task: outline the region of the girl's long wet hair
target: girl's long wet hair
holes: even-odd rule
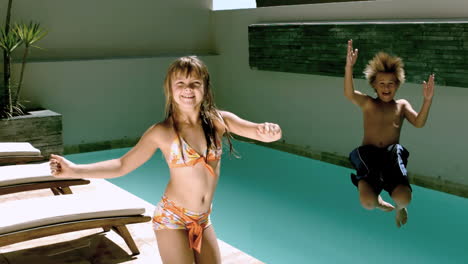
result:
[[[210,80],[210,76],[207,67],[200,59],[195,56],[187,56],[176,59],[169,67],[164,82],[164,90],[166,102],[165,107],[165,120],[172,119],[172,125],[178,137],[182,155],[182,159],[185,160],[182,149],[181,138],[179,133],[180,131],[175,120],[174,115],[176,111],[176,104],[174,101],[171,87],[173,78],[178,75],[195,76],[203,80],[204,88],[204,96],[200,108],[200,117],[202,122],[202,126],[207,144],[206,158],[209,150],[214,146],[217,150],[218,145],[216,129],[214,125],[215,120],[219,121],[225,128],[225,136],[229,145],[229,148],[231,155],[234,151],[231,140],[232,136],[229,131],[227,126],[218,109],[215,105]]]

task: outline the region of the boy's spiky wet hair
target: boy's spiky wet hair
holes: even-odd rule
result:
[[[376,78],[377,73],[381,72],[388,73],[394,73],[398,81],[399,85],[404,83],[405,79],[404,64],[400,57],[392,56],[387,53],[383,52],[378,52],[371,61],[370,60],[364,71],[365,76],[368,81],[372,86]]]

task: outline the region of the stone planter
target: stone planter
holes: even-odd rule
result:
[[[0,119],[0,142],[29,142],[35,147],[41,150],[42,155],[47,158],[52,154],[63,154],[62,115],[49,110],[41,110],[39,111],[34,111],[28,112],[28,115],[18,116],[8,120],[4,119]]]

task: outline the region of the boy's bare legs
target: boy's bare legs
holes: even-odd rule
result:
[[[405,185],[399,184],[393,191],[391,195],[392,199],[395,201],[396,205],[396,223],[397,227],[401,227],[402,225],[406,224],[407,220],[407,210],[406,208],[411,201],[412,197],[412,193],[409,187]]]
[[[381,196],[376,194],[370,184],[368,183],[364,180],[360,180],[358,183],[359,195],[360,201],[362,206],[367,209],[370,210],[377,208],[383,211],[388,212],[393,211],[391,210],[395,209],[392,205],[384,201],[381,197]]]
[[[157,241],[160,255],[163,263],[166,264],[170,264],[174,263],[181,264],[193,264],[195,261],[194,255],[194,251],[189,247],[188,235],[186,230],[178,229],[164,229],[155,231]]]

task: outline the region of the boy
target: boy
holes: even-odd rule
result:
[[[376,99],[355,90],[353,86],[353,68],[358,55],[358,49],[353,50],[352,40],[349,40],[345,70],[344,93],[349,100],[360,107],[363,112],[364,128],[364,136],[362,145],[351,152],[349,158],[358,173],[351,175],[352,183],[358,187],[360,201],[363,207],[370,210],[377,208],[388,212],[396,209],[396,224],[399,228],[407,222],[407,207],[411,200],[412,190],[408,180],[406,168],[409,152],[399,144],[400,132],[405,118],[416,127],[423,127],[426,122],[432,100],[434,88],[434,74],[430,75],[428,82],[423,82],[423,89],[424,101],[419,113],[415,112],[409,102],[403,99],[394,100],[396,92],[405,79],[405,75],[401,58],[391,56],[382,52],[377,54],[369,63],[364,71],[366,78],[377,94]],[[387,191],[395,202],[396,208],[383,200],[380,195],[382,189]]]

